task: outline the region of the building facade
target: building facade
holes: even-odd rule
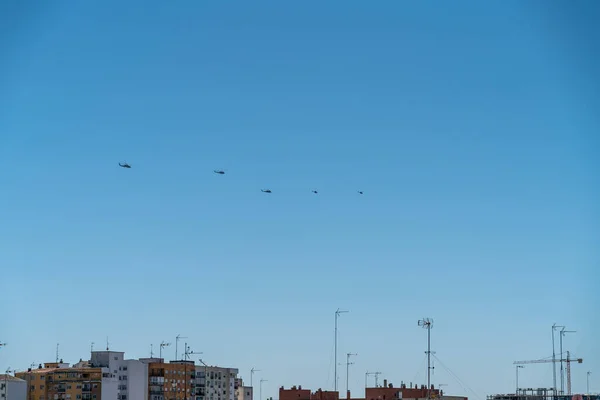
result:
[[[128,360],[124,359],[124,352],[108,351],[92,351],[91,358],[89,363],[91,367],[98,367],[107,368],[112,378],[114,378],[116,397],[110,400],[148,400],[148,365],[140,360]]]
[[[146,392],[149,400],[193,400],[196,390],[196,368],[193,361],[172,361],[166,364],[163,359],[140,359],[141,362],[147,363],[148,378]]]
[[[20,378],[7,374],[2,374],[0,377],[0,400],[26,400],[27,394],[27,382]]]
[[[238,369],[204,365],[196,365],[196,396],[195,400],[236,400],[237,396],[236,394],[238,379]]]
[[[250,386],[244,386],[243,380],[241,378],[237,378],[234,385],[235,391],[235,400],[253,400],[253,388]]]

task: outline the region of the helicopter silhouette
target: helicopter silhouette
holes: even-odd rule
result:
[[[363,195],[363,191],[358,191],[358,194]]]
[[[126,162],[123,164],[119,163],[119,166],[123,168],[131,168],[131,166]]]
[[[271,193],[273,192],[269,189],[261,189],[261,192],[266,193]]]
[[[217,174],[221,174],[221,175],[225,174],[225,171],[221,170],[214,170],[214,173]]]
[[[312,193],[317,194],[318,194],[318,191],[316,190],[312,190]]]

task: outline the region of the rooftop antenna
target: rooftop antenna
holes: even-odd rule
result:
[[[106,351],[109,351],[109,339],[107,335],[106,340]]]
[[[159,356],[162,360],[162,349],[165,347],[167,347],[171,345],[171,343],[169,343],[162,341],[160,344]]]
[[[359,354],[353,353],[347,353],[346,356],[347,356],[346,369],[346,396],[349,390],[349,366],[354,364],[354,362],[350,362],[350,357],[352,356],[356,356]]]
[[[154,357],[153,348],[153,344],[149,345],[151,346],[150,358],[154,358],[153,355]]]
[[[433,320],[429,318],[424,318],[418,321],[418,325],[427,330],[427,342],[428,340],[426,355],[427,353],[427,398],[430,398],[429,393],[431,385],[431,356],[430,343],[431,345],[430,336],[431,328],[433,324]]]
[[[261,379],[260,382],[259,394],[260,398],[259,400],[262,400],[262,386],[263,382],[267,382],[267,380],[265,379]]]
[[[176,346],[175,350],[176,354],[175,361],[177,361],[178,353],[178,343],[180,339],[185,339],[188,337],[182,337],[179,333],[176,337]]]
[[[340,314],[344,313],[348,313],[350,311],[345,311],[338,308],[335,312],[335,328],[334,335],[335,333],[334,344],[334,351],[335,355],[334,366],[334,391],[337,391],[338,378],[337,371],[337,332],[338,330],[337,325],[337,321]]]
[[[255,372],[259,372],[262,370],[257,369],[254,367],[253,367],[250,372],[251,372],[250,386],[253,388],[253,376]],[[252,389],[252,399],[250,400],[254,400],[253,393],[254,395],[254,391]]]
[[[60,362],[59,361],[59,343],[57,343],[56,346],[56,363]]]
[[[370,375],[374,375],[375,377],[375,387],[379,386],[378,385],[378,376],[382,374],[381,372],[366,372],[365,377],[365,389],[367,386],[367,377]]]

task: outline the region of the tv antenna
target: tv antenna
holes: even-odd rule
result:
[[[184,337],[179,334],[176,337],[176,346],[175,350],[176,354],[175,361],[177,361],[178,353],[178,343],[180,339],[185,339],[188,337]]]
[[[347,353],[346,356],[347,356],[346,369],[346,393],[348,393],[349,389],[349,366],[354,364],[354,362],[351,362],[350,359],[351,356],[356,356],[359,354],[353,353]]]
[[[334,391],[337,391],[338,378],[337,371],[337,335],[338,337],[337,332],[338,331],[337,326],[337,321],[340,314],[344,313],[348,313],[349,311],[342,310],[338,308],[335,312],[335,328],[334,335],[335,333],[334,343],[334,351],[335,355],[334,366]]]
[[[59,361],[59,343],[57,343],[56,346],[56,363],[60,362]]]
[[[171,345],[171,343],[169,343],[162,341],[159,346],[160,347],[159,352],[159,358],[163,359],[162,358],[162,349]]]
[[[431,341],[431,337],[430,333],[433,325],[433,320],[430,318],[424,318],[418,321],[418,325],[427,330],[427,352],[426,350],[427,358],[427,393],[428,393],[427,397],[429,398],[429,393],[431,386],[431,351],[430,347]]]

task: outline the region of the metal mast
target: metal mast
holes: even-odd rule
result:
[[[182,337],[179,333],[176,337],[176,346],[175,350],[176,354],[175,361],[177,361],[178,353],[178,341],[181,339],[185,339],[188,337]]]
[[[587,371],[586,384],[586,394],[589,395],[590,393],[589,384],[589,380],[591,373],[591,371]]]
[[[335,356],[334,365],[334,391],[338,391],[337,384],[338,386],[337,363],[337,339],[338,323],[337,323],[339,315],[343,313],[348,313],[348,311],[343,311],[338,308],[335,313],[335,317],[334,344],[334,354],[335,352],[334,358]]]
[[[259,387],[260,386],[259,393],[260,399],[258,400],[262,399],[262,386],[263,382],[264,382],[268,381],[266,379],[262,379],[261,378],[260,383]]]
[[[255,372],[259,372],[261,371],[253,367],[250,372],[251,372],[251,381],[250,381],[252,389],[252,400],[254,400],[253,382],[253,376]]]
[[[429,318],[424,318],[418,321],[418,325],[422,327],[427,330],[427,352],[426,350],[427,358],[427,387],[428,399],[429,397],[429,393],[431,385],[430,375],[431,371],[431,350],[430,346],[431,342],[430,337],[431,328],[433,323],[433,320]]]
[[[163,359],[162,358],[162,349],[171,345],[171,343],[169,343],[162,341],[159,346],[160,347],[159,352],[159,358]]]
[[[350,361],[350,357],[353,356],[357,356],[357,354],[355,353],[347,353],[346,372],[346,397],[349,390],[349,366],[355,363],[351,362]]]

